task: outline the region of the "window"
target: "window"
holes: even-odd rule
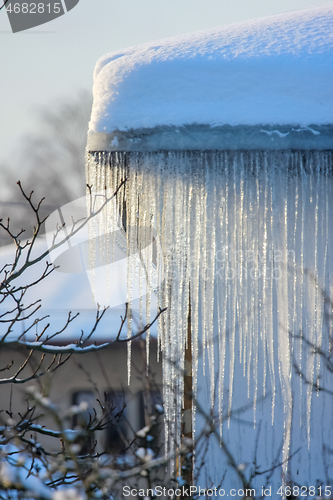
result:
[[[106,437],[106,451],[112,454],[120,454],[124,453],[127,447],[127,440],[128,430],[127,417],[126,398],[124,392],[108,390],[105,394],[105,403],[108,409],[109,415]]]
[[[86,410],[81,413],[74,415],[72,423],[73,428],[81,427],[80,428],[84,429],[95,416],[94,409],[97,403],[95,394],[91,391],[87,390],[81,390],[73,393],[72,400],[72,404],[79,407],[81,403],[86,403]],[[80,445],[79,455],[85,455],[93,451],[94,445],[94,434],[92,433],[85,437],[81,436],[76,443]]]

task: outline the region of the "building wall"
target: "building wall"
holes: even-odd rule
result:
[[[113,408],[112,417],[114,422],[120,420],[113,426],[113,430],[107,429],[98,433],[95,437],[98,443],[96,451],[102,451],[109,440],[115,439],[115,433],[120,425],[120,430],[125,433],[128,440],[132,439],[134,433],[146,424],[145,419],[144,400],[148,406],[157,402],[161,403],[162,385],[161,363],[156,362],[156,342],[152,340],[151,345],[149,369],[149,376],[146,375],[145,360],[145,344],[143,340],[132,342],[132,358],[131,383],[127,385],[127,344],[113,344],[102,350],[79,355],[75,354],[62,366],[51,375],[47,373],[37,380],[28,381],[22,384],[14,384],[10,383],[0,385],[0,407],[3,411],[0,415],[1,420],[8,418],[5,410],[12,411],[15,421],[18,413],[24,414],[27,407],[27,389],[33,385],[45,396],[49,397],[59,410],[60,415],[64,415],[72,405],[86,400],[89,406],[88,410],[93,415],[92,407],[100,415],[101,409],[97,399],[104,405],[108,405]],[[15,349],[11,347],[2,347],[0,351],[0,369],[5,367],[13,361],[12,368],[1,373],[2,378],[12,376],[25,361],[29,352],[25,347]],[[18,376],[22,379],[31,376],[41,357],[41,353],[35,352],[24,369]],[[53,418],[48,415],[38,419],[34,422],[58,431],[57,426]],[[40,441],[47,446],[50,451],[55,451],[59,445],[59,440],[42,435]],[[68,427],[73,427],[78,423],[74,416],[69,416],[66,420]],[[46,355],[40,370],[49,365],[52,359],[52,355]],[[116,416],[119,411],[123,406],[124,400],[126,406],[120,418]]]

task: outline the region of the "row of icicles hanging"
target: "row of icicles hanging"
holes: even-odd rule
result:
[[[275,153],[230,151],[220,152],[95,153],[89,155],[87,166],[87,182],[97,194],[106,186],[109,193],[115,192],[122,179],[127,178],[124,188],[118,193],[116,205],[110,204],[91,228],[91,237],[111,234],[121,226],[128,254],[137,257],[128,260],[127,279],[127,299],[131,309],[133,290],[138,289],[142,292],[128,321],[128,336],[132,335],[133,317],[140,326],[152,320],[157,310],[152,307],[154,295],[158,306],[167,309],[158,320],[158,346],[163,355],[163,394],[166,424],[166,453],[180,446],[184,387],[185,351],[188,338],[188,319],[190,313],[193,393],[196,400],[203,375],[210,382],[210,399],[218,408],[221,432],[223,417],[232,408],[235,379],[241,371],[247,386],[247,395],[253,402],[255,423],[257,399],[270,393],[272,422],[274,421],[276,388],[280,387],[284,409],[285,427],[290,427],[293,384],[299,384],[300,403],[305,409],[309,437],[310,429],[312,391],[303,389],[302,382],[293,370],[293,358],[311,382],[323,375],[319,356],[304,356],[305,347],[299,338],[301,332],[314,344],[323,346],[331,334],[331,325],[325,325],[323,290],[332,290],[332,240],[329,229],[332,213],[331,154],[286,152]],[[113,238],[104,238],[99,249],[112,261],[114,245],[121,244]],[[132,228],[148,228],[154,230],[143,238]],[[128,347],[128,378],[131,374],[131,343]],[[90,267],[94,268],[96,249],[91,248]],[[287,431],[283,455],[288,456],[289,448]],[[146,333],[147,357],[149,361],[149,332]],[[195,428],[195,404],[192,413],[192,427]],[[111,283],[112,277],[106,272],[105,279]],[[144,239],[153,235],[151,245]]]

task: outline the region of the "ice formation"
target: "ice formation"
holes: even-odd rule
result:
[[[203,364],[210,384],[210,398],[205,402],[209,406],[215,402],[219,410],[221,427],[225,414],[233,409],[234,390],[239,404],[241,395],[253,402],[253,417],[255,422],[257,401],[266,395],[270,399],[272,419],[276,418],[276,393],[280,391],[278,412],[283,414],[286,436],[283,457],[288,457],[291,414],[297,404],[310,440],[312,388],[305,388],[296,402],[295,392],[302,381],[293,368],[294,361],[310,383],[326,377],[320,356],[312,356],[310,347],[300,340],[299,335],[328,352],[332,326],[324,309],[329,307],[325,294],[333,292],[332,265],[333,239],[329,229],[332,222],[332,152],[301,152],[183,152],[91,153],[88,165],[88,182],[102,189],[101,171],[127,173],[126,200],[128,226],[151,224],[156,227],[161,240],[161,258],[164,264],[157,291],[159,306],[169,308],[159,321],[159,344],[163,354],[164,386],[164,402],[168,433],[176,437],[179,445],[183,396],[184,353],[188,334],[187,319],[191,302],[193,392],[197,398],[198,378],[202,378]],[[135,281],[145,278],[132,269],[129,280],[128,301]],[[132,238],[128,243],[131,254],[137,252],[138,241]],[[115,175],[110,187],[115,190],[118,181]]]
[[[190,316],[193,389],[194,399],[207,409],[213,406],[218,413],[221,434],[239,462],[253,463],[254,455],[260,457],[263,470],[281,461],[285,480],[292,475],[302,481],[324,480],[325,460],[324,445],[330,435],[329,415],[332,409],[332,398],[319,389],[329,381],[329,371],[316,347],[329,354],[332,330],[330,298],[333,292],[332,175],[332,141],[333,6],[324,7],[273,17],[150,44],[105,56],[97,64],[95,72],[94,103],[88,139],[87,181],[96,193],[109,189],[115,191],[124,177],[128,179],[118,196],[116,213],[105,218],[120,225],[126,235],[128,255],[140,254],[140,247],[148,247],[131,228],[149,227],[155,231],[159,244],[154,252],[144,254],[140,270],[129,258],[127,278],[129,304],[134,283],[144,281],[151,284],[154,271],[158,305],[168,309],[159,319],[158,340],[163,356],[166,451],[180,446],[184,392],[185,350],[188,339],[188,320]],[[216,461],[216,450],[212,444],[207,467],[212,481],[220,481],[222,462]],[[192,426],[195,430],[203,425],[202,416],[192,407]],[[152,292],[147,286],[146,321],[150,321],[149,306]],[[245,416],[251,423],[252,429],[244,427]],[[110,252],[114,243],[110,242],[104,251]],[[105,224],[95,230],[105,233]],[[282,478],[274,471],[276,483]],[[295,452],[301,445],[302,455]]]

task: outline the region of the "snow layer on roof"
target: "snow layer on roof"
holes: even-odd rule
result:
[[[333,109],[333,5],[329,4],[321,7],[293,12],[235,24],[192,34],[170,38],[107,54],[98,61],[94,73],[94,101],[89,131],[110,133],[116,130],[121,131],[171,125],[178,126],[193,124],[222,125],[295,124],[303,126],[332,123]]]

